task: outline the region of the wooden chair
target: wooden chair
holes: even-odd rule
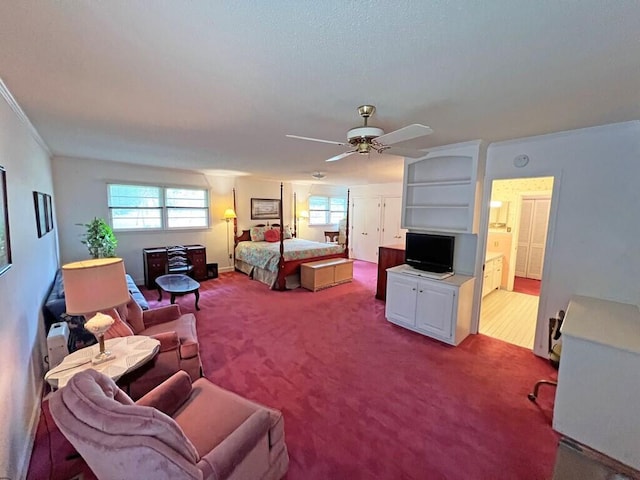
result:
[[[190,275],[193,270],[193,266],[188,260],[186,247],[179,245],[167,247],[167,261],[166,274],[183,274]]]
[[[339,233],[339,231],[325,231],[324,233],[325,237],[325,241],[328,243],[338,243]]]

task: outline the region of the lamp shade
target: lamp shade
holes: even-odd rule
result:
[[[309,212],[305,210],[301,210],[299,214],[299,217],[302,218],[309,218]]]
[[[124,261],[120,258],[99,258],[70,263],[62,266],[62,270],[65,294],[66,312],[71,315],[82,315],[112,308],[128,302],[131,297],[126,283]]]
[[[236,214],[234,210],[230,208],[229,208],[225,210],[224,214],[224,218],[227,219],[232,219],[236,218]]]

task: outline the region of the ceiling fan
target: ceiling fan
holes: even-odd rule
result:
[[[290,138],[352,147],[352,149],[346,152],[327,159],[327,162],[337,161],[353,154],[368,154],[372,150],[381,153],[417,158],[425,155],[426,151],[408,149],[394,146],[394,144],[431,134],[433,130],[427,126],[419,124],[412,124],[389,133],[385,133],[381,128],[368,126],[368,120],[374,113],[376,109],[374,105],[363,105],[358,108],[358,113],[364,120],[364,125],[350,129],[347,133],[347,142],[342,142],[291,135],[285,135]]]

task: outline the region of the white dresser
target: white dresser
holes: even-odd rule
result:
[[[562,328],[562,349],[554,411],[553,426],[555,430],[574,440],[636,469],[640,469],[640,311],[638,306],[574,295],[570,301]]]

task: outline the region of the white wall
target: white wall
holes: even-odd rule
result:
[[[280,199],[280,186],[281,182],[273,180],[264,180],[251,177],[237,177],[236,182],[236,208],[238,231],[238,235],[241,234],[243,229],[248,229],[252,226],[261,223],[279,223],[278,219],[268,220],[251,220],[251,198],[272,199]],[[283,221],[284,225],[293,225],[292,212],[292,192],[290,183],[283,183]]]
[[[59,157],[54,157],[52,164],[54,187],[57,199],[56,210],[58,216],[61,260],[62,264],[88,257],[87,249],[81,242],[84,227],[76,225],[86,223],[94,217],[108,218],[107,197],[107,182],[115,182],[186,186],[208,188],[210,193],[210,228],[195,231],[117,232],[118,246],[116,254],[124,259],[127,272],[132,276],[137,284],[144,284],[142,248],[181,244],[203,244],[206,248],[208,263],[218,263],[220,270],[232,266],[227,256],[226,225],[223,215],[225,209],[232,207],[232,197],[233,177],[213,177],[193,172],[86,159]]]
[[[10,237],[13,264],[9,270],[0,277],[0,303],[2,310],[0,325],[0,450],[0,478],[25,478],[32,445],[34,429],[38,419],[44,371],[42,363],[44,352],[44,322],[41,315],[41,308],[58,266],[57,239],[58,225],[54,218],[55,230],[40,238],[37,237],[35,213],[32,192],[37,191],[54,194],[51,176],[51,165],[48,152],[37,143],[27,126],[4,99],[0,98],[0,164],[6,168]],[[11,98],[0,82],[0,92]],[[53,195],[54,208],[57,201]]]
[[[640,225],[638,214],[640,206],[640,122],[636,121],[492,144],[489,146],[485,182],[484,204],[488,204],[490,185],[494,179],[509,178],[555,176],[549,234],[543,274],[539,319],[546,319],[567,306],[570,296],[575,294],[640,305]],[[546,323],[538,321],[536,353],[546,355]],[[527,154],[531,159],[525,168],[515,168],[512,160],[519,154]]]

